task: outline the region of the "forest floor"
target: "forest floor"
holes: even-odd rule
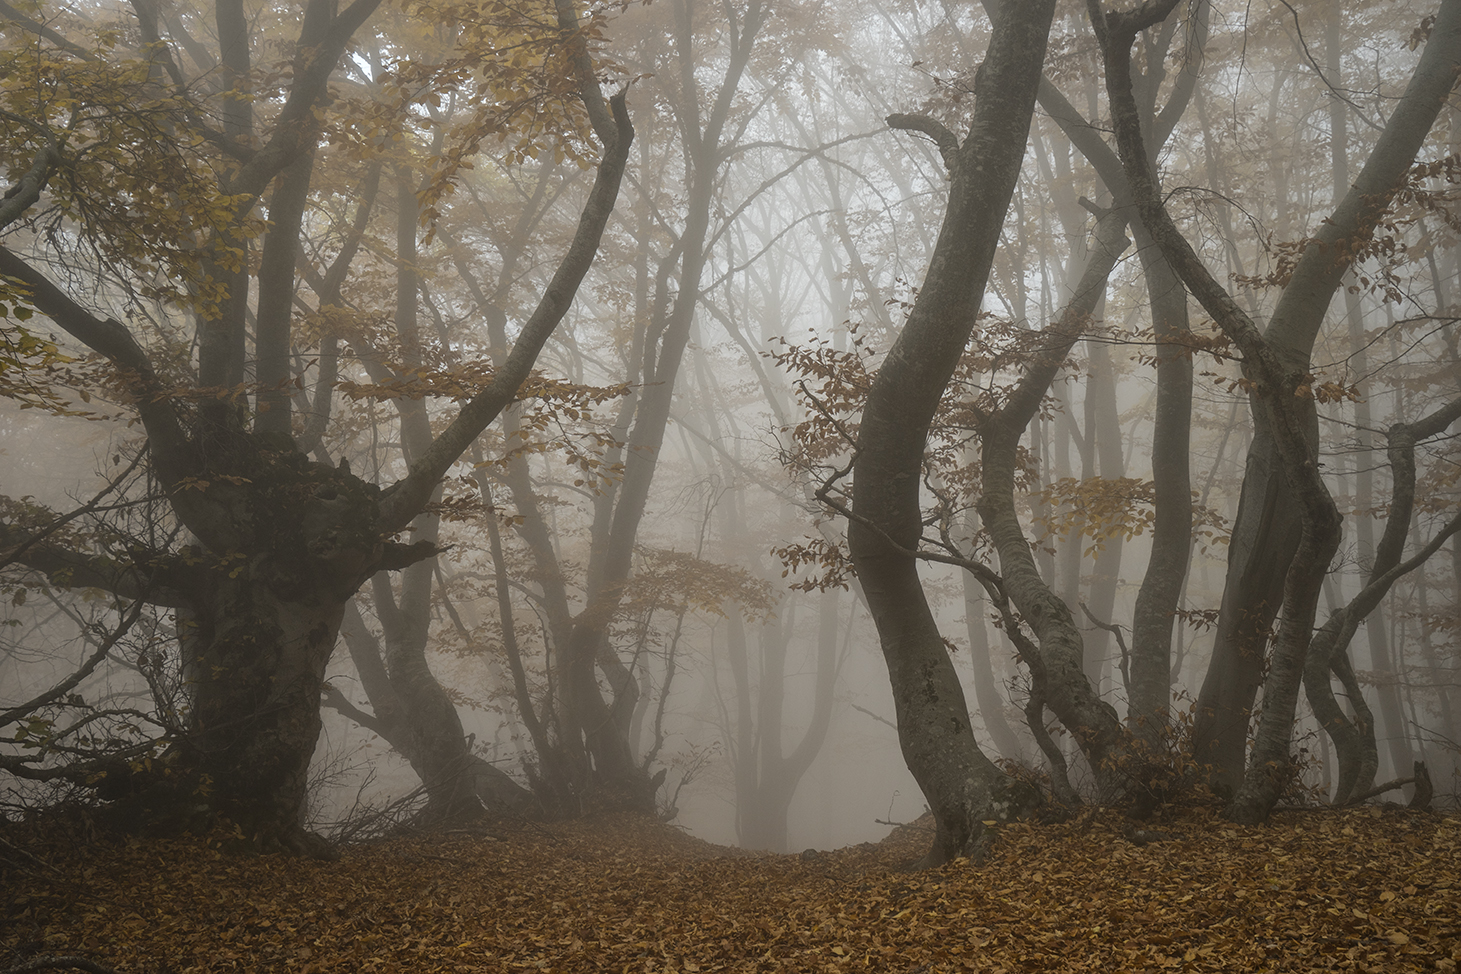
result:
[[[1461,815],[1367,809],[1281,813],[1265,827],[1233,827],[1205,811],[1188,811],[1145,826],[1166,836],[1139,846],[1118,814],[1093,811],[1061,825],[1006,825],[984,865],[960,861],[930,872],[899,871],[929,843],[926,830],[900,828],[883,843],[797,856],[748,855],[691,839],[672,827],[624,818],[431,835],[350,847],[337,863],[228,855],[216,838],[16,848],[14,832],[0,832],[0,972],[38,954],[82,956],[124,974],[191,974],[195,972],[627,972],[914,972],[1179,971],[1456,971],[1461,961]]]

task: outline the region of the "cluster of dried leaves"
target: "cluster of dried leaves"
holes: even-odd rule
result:
[[[124,974],[244,971],[314,972],[752,972],[1317,971],[1455,971],[1461,959],[1461,818],[1396,810],[1285,813],[1269,826],[1240,829],[1195,811],[1135,833],[1117,815],[1093,812],[1058,826],[1005,826],[989,861],[924,872],[899,871],[929,840],[925,832],[903,828],[881,844],[796,856],[748,856],[693,840],[667,827],[626,819],[435,835],[352,848],[337,863],[229,855],[216,840],[132,841],[68,854],[53,848],[29,858],[0,831],[0,971],[35,953],[83,955]]]

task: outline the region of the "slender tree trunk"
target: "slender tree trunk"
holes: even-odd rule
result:
[[[1363,590],[1341,610],[1334,612],[1312,640],[1304,676],[1308,699],[1321,725],[1334,741],[1339,759],[1338,784],[1333,801],[1343,804],[1352,794],[1368,791],[1374,779],[1378,763],[1372,717],[1350,663],[1347,648],[1359,624],[1373,613],[1400,574],[1419,566],[1458,528],[1456,518],[1405,564],[1401,562],[1415,507],[1415,468],[1414,453],[1417,442],[1439,434],[1461,416],[1461,397],[1412,424],[1396,423],[1388,431],[1389,444],[1387,450],[1394,482],[1389,515]],[[1333,695],[1329,677],[1331,670],[1341,678],[1356,714],[1354,721],[1346,720]]]
[[[1129,243],[1125,236],[1126,215],[1111,211],[1100,217],[1086,268],[1071,304],[1063,311],[1002,407],[979,423],[982,445],[982,494],[977,507],[999,557],[1004,591],[1036,636],[1041,662],[1034,674],[1043,700],[1072,734],[1090,764],[1105,799],[1113,801],[1126,793],[1132,768],[1119,769],[1111,762],[1126,737],[1116,710],[1099,697],[1084,671],[1084,642],[1068,605],[1041,579],[1014,505],[1014,486],[1018,443],[1038,410],[1039,403],[1064,358],[1089,321],[1118,258]]]
[[[1190,473],[1190,435],[1194,368],[1187,344],[1190,337],[1186,291],[1140,222],[1132,230],[1145,275],[1157,352],[1157,388],[1152,450],[1155,512],[1150,559],[1138,594],[1133,617],[1128,720],[1137,736],[1155,751],[1168,747],[1173,627],[1190,560],[1192,539],[1192,493]]]
[[[1086,437],[1091,444],[1100,477],[1107,482],[1123,479],[1126,474],[1116,396],[1116,375],[1108,346],[1103,341],[1087,342],[1090,371],[1087,382]],[[1108,540],[1092,559],[1088,603],[1091,612],[1104,623],[1113,623],[1124,550],[1124,539],[1120,534]],[[1110,631],[1097,627],[1086,635],[1086,674],[1100,694],[1104,696],[1103,681],[1112,671]]]
[[[1023,751],[1018,738],[1005,715],[1005,699],[994,672],[985,616],[986,610],[985,594],[971,573],[963,572],[965,619],[970,648],[975,696],[982,722],[1000,756],[1006,759],[1017,761],[1021,759]]]

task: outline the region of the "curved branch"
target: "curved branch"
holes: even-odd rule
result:
[[[919,132],[933,138],[948,171],[953,172],[958,163],[959,142],[956,136],[938,121],[928,116],[913,114],[894,113],[886,117],[887,124],[894,129]]]
[[[137,599],[123,616],[117,627],[100,642],[95,650],[76,671],[51,688],[22,703],[0,712],[0,727],[25,716],[37,709],[59,699],[77,686],[92,673],[120,639],[129,631],[140,615],[142,608],[146,603]]]

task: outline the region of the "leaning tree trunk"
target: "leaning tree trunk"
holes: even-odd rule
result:
[[[1113,210],[1101,215],[1084,270],[1074,295],[1003,405],[979,424],[982,451],[982,494],[977,507],[999,557],[1004,591],[1035,635],[1041,662],[1033,669],[1043,701],[1075,737],[1095,774],[1104,800],[1125,796],[1133,769],[1115,760],[1127,737],[1115,708],[1101,699],[1084,671],[1084,642],[1068,606],[1039,574],[1029,543],[1020,524],[1014,500],[1017,447],[1068,352],[1090,320],[1116,262],[1129,243],[1125,235],[1126,215]]]
[[[1004,821],[1026,813],[1038,799],[1031,789],[1010,779],[987,758],[975,742],[962,688],[918,578],[916,551],[922,531],[920,492],[924,445],[934,413],[972,331],[1023,156],[1055,4],[1052,0],[1008,5],[997,20],[986,57],[975,78],[976,111],[964,143],[930,120],[896,117],[889,122],[935,130],[952,178],[946,215],[923,285],[903,330],[877,374],[864,410],[854,471],[856,490],[848,543],[877,630],[892,685],[901,749],[935,816],[938,833],[925,861],[934,864],[981,850],[986,820]]]
[[[1360,623],[1371,615],[1400,575],[1422,564],[1457,528],[1456,518],[1408,561],[1401,562],[1415,507],[1416,470],[1414,453],[1418,442],[1444,432],[1461,414],[1461,398],[1457,398],[1413,424],[1397,423],[1388,430],[1388,455],[1394,482],[1389,514],[1365,587],[1342,609],[1333,613],[1311,642],[1304,672],[1305,691],[1316,716],[1335,744],[1339,770],[1334,804],[1344,804],[1353,794],[1367,792],[1373,783],[1378,763],[1372,715],[1364,701],[1347,654],[1349,644]],[[1334,696],[1330,681],[1331,671],[1342,679],[1356,712],[1353,722],[1345,717]]]

